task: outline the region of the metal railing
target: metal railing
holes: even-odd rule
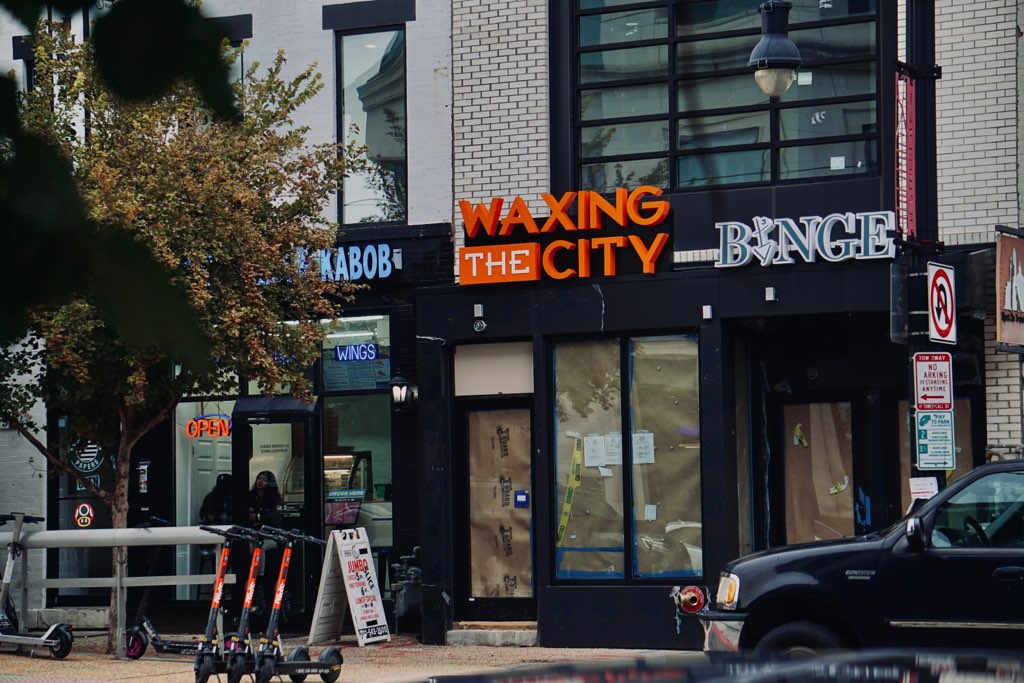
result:
[[[127,575],[126,547],[131,546],[195,545],[223,545],[225,538],[203,530],[196,526],[184,527],[161,527],[118,529],[90,529],[39,531],[23,530],[18,543],[27,549],[72,548],[112,548],[116,553],[116,571],[112,578],[83,578],[31,579],[28,572],[28,552],[22,553],[20,570],[11,589],[17,586],[20,591],[20,611],[22,622],[26,624],[29,588],[88,588],[103,587],[116,588],[116,604],[117,618],[116,631],[117,657],[122,660],[125,656],[126,605],[127,589],[131,587],[213,584],[215,574],[144,576],[131,577]],[[5,548],[12,540],[12,532],[0,532],[0,548]],[[235,583],[234,574],[227,574],[226,583]],[[217,626],[223,634],[222,623]],[[229,525],[216,527],[226,529]]]

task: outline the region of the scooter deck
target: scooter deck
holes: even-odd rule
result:
[[[334,665],[313,660],[314,661],[297,661],[293,662],[285,661],[281,661],[275,662],[274,666],[276,675],[282,676],[289,675],[320,675],[340,671],[343,663],[334,664]]]
[[[14,635],[0,634],[0,645],[6,644],[17,645],[43,646],[47,647],[56,646],[60,641],[56,638],[49,638],[24,635]]]

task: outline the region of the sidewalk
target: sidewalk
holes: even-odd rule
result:
[[[643,659],[703,661],[703,653],[649,650],[460,646],[431,646],[419,644],[413,636],[400,635],[387,642],[358,647],[353,636],[340,639],[344,661],[340,682],[414,683],[424,681],[432,677],[502,671],[552,663],[586,663]],[[103,653],[106,635],[76,635],[73,651],[65,660],[52,660],[47,651],[33,658],[0,652],[0,683],[105,683],[111,681],[131,681],[169,683],[195,683],[191,659],[154,654],[150,648],[142,659],[118,661]],[[287,640],[289,646],[304,644],[304,639]],[[313,647],[310,654],[314,659],[322,647]],[[310,676],[306,681],[313,683],[320,680],[318,676]]]

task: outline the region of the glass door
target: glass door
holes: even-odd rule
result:
[[[459,582],[465,592],[460,601],[466,619],[535,619],[532,528],[531,410],[526,407],[476,408],[465,409],[465,474],[467,483],[463,534],[466,539],[464,562],[467,580]]]
[[[236,488],[236,496],[241,494],[242,505],[236,504],[236,514],[244,524],[256,528],[265,525],[289,530],[295,529],[321,538],[323,531],[318,515],[310,514],[317,506],[318,485],[309,486],[310,478],[318,476],[312,470],[312,456],[316,451],[312,417],[292,418],[238,418],[237,413],[233,443],[233,459],[235,476],[242,481]],[[301,544],[294,547],[285,593],[285,628],[297,627],[310,616],[321,565],[321,548]],[[265,546],[265,565],[262,571],[255,604],[268,606],[272,603],[274,586],[280,566],[283,547],[275,542]]]

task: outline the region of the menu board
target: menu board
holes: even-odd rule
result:
[[[360,528],[332,532],[328,541],[318,595],[308,640],[309,644],[337,639],[340,635],[345,613],[345,602],[341,600],[340,592],[345,594],[359,646],[391,638],[381,597],[374,562],[365,529]]]
[[[322,355],[322,367],[324,390],[329,391],[364,390],[390,387],[391,371],[389,358],[378,358],[371,360],[337,360],[334,351],[329,349],[324,349]]]

